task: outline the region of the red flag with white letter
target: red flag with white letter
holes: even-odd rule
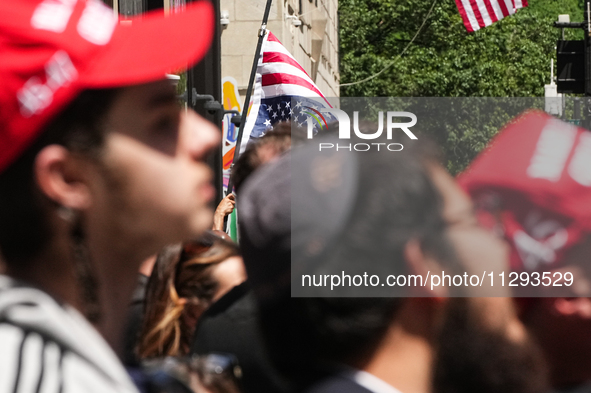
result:
[[[459,178],[459,183],[475,200],[481,222],[506,238],[512,248],[511,267],[515,270],[526,270],[533,271],[560,265],[567,251],[591,233],[591,132],[556,119],[542,112],[534,111],[525,114],[509,123]]]

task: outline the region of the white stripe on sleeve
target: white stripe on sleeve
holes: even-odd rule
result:
[[[59,392],[61,374],[60,365],[60,360],[61,352],[57,344],[52,342],[48,342],[45,347],[44,356],[44,369],[43,378],[40,387],[40,393],[55,393]]]
[[[24,333],[20,328],[7,324],[0,324],[0,341],[2,344],[2,348],[0,351],[0,393],[12,393],[13,391],[18,365],[18,358],[21,344],[24,337]]]
[[[32,393],[36,391],[41,375],[42,366],[43,342],[41,336],[35,333],[31,333],[26,336],[22,351],[21,366],[19,381],[17,389],[17,393]]]
[[[114,381],[105,378],[104,374],[98,372],[95,368],[85,361],[80,358],[74,353],[68,352],[64,354],[63,361],[63,393],[81,393],[79,392],[92,393],[123,392],[126,391],[112,383]]]

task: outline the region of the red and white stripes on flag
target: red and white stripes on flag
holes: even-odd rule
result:
[[[332,107],[304,69],[281,43],[269,30],[268,30],[264,38],[258,62],[253,92],[241,141],[240,154],[244,151],[250,138],[258,138],[268,131],[272,126],[281,121],[291,121],[294,108],[290,107],[292,98],[304,97],[317,99],[320,106]]]
[[[527,0],[455,0],[458,9],[468,32],[473,32],[490,25],[506,17],[515,13],[517,9],[523,8],[528,6]]]
[[[262,49],[262,60],[259,64],[259,71],[263,77],[261,81],[264,94],[264,97],[269,98],[279,95],[291,95],[311,97],[324,97],[323,95],[304,69],[274,35],[269,30]]]

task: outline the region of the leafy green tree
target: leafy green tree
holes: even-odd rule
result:
[[[552,26],[559,14],[570,14],[572,21],[583,21],[583,0],[530,0],[530,6],[520,10],[514,15],[473,33],[466,32],[454,0],[380,0],[339,0],[341,83],[356,82],[375,74],[389,66],[381,75],[361,84],[340,87],[342,97],[544,97],[544,84],[550,83],[550,60],[556,57],[556,42],[561,36],[561,30]],[[465,124],[454,129],[447,128],[433,137],[441,143],[449,159],[449,169],[455,173],[462,170],[496,133],[500,119],[509,120],[506,110],[488,122],[472,126]],[[582,39],[582,30],[565,29],[565,39]],[[424,26],[412,44],[408,46],[423,22]],[[433,10],[424,21],[432,5]]]
[[[529,7],[520,10],[514,15],[474,33],[467,33],[453,0],[436,0],[435,5],[420,34],[402,57],[396,58],[416,33],[432,5],[433,0],[339,0],[341,83],[355,82],[378,72],[389,64],[394,63],[389,69],[376,78],[362,84],[341,88],[341,96],[512,96],[544,96],[544,85],[550,80],[550,59],[555,57],[556,42],[560,37],[560,29],[553,28],[552,24],[560,13],[569,13],[572,20],[583,20],[581,0],[532,0]],[[582,32],[568,28],[565,32],[566,39],[582,39]]]

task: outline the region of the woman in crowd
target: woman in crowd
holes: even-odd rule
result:
[[[247,278],[237,245],[229,240],[223,232],[213,230],[197,241],[168,246],[159,254],[147,286],[143,327],[139,342],[138,354],[142,359],[167,356],[183,356],[188,354],[192,337],[200,315],[214,302],[233,287]]]

